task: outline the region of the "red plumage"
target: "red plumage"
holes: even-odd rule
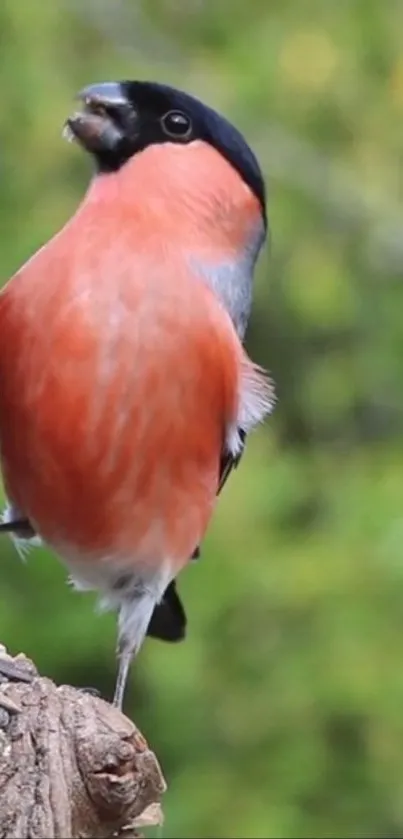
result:
[[[229,319],[207,287],[182,269],[179,259],[166,259],[165,265],[151,264],[134,239],[130,247],[122,241],[112,219],[98,216],[87,247],[92,215],[83,212],[16,276],[0,297],[0,333],[7,352],[0,357],[0,436],[7,494],[37,527],[44,539],[60,551],[87,556],[106,554],[121,558],[124,565],[138,561],[159,562],[168,557],[177,565],[185,561],[203,535],[215,499],[220,455],[228,425],[236,416],[241,358]],[[111,275],[106,268],[110,237],[114,242],[116,263]]]

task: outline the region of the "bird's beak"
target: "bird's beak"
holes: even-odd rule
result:
[[[110,82],[91,85],[86,87],[78,93],[77,97],[83,104],[82,110],[76,112],[67,119],[64,128],[64,135],[70,140],[77,140],[84,149],[93,154],[97,155],[114,152],[122,141],[131,127],[135,118],[135,112],[125,96],[119,83]]]
[[[85,87],[77,94],[77,98],[85,103],[85,105],[93,105],[117,107],[126,107],[128,103],[125,95],[119,82],[106,82],[90,85]]]

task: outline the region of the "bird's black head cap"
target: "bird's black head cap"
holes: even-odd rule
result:
[[[70,131],[95,158],[99,172],[115,172],[133,155],[150,145],[168,142],[186,144],[198,139],[207,142],[220,152],[237,171],[259,201],[264,219],[266,220],[266,197],[264,180],[256,157],[239,131],[226,119],[191,95],[163,84],[144,81],[123,81],[91,85],[79,93],[79,97],[84,103],[84,110],[66,121]]]

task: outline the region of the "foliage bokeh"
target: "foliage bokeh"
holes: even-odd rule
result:
[[[0,112],[0,268],[3,281],[70,216],[85,189],[90,172],[84,156],[61,140],[61,127],[77,90],[90,81],[118,78],[159,78],[192,91],[228,114],[244,132],[259,155],[268,181],[272,240],[259,265],[254,312],[247,343],[253,357],[270,369],[277,383],[278,405],[272,420],[254,436],[240,468],[223,495],[199,562],[183,573],[180,586],[191,618],[188,641],[172,648],[148,641],[134,669],[127,707],[158,754],[168,780],[164,837],[341,837],[403,835],[403,388],[402,177],[403,55],[401,47],[403,8],[401,2],[297,0],[186,0],[36,2],[3,0],[0,6],[0,65],[2,100]],[[7,540],[1,543],[0,639],[12,650],[31,654],[41,671],[58,681],[97,686],[108,697],[114,684],[114,617],[94,615],[92,597],[74,594],[65,584],[66,572],[46,551],[35,551],[23,566]]]

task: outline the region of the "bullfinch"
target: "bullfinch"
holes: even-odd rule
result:
[[[122,81],[90,85],[79,93],[80,108],[68,118],[64,131],[92,158],[94,173],[83,200],[69,222],[10,279],[0,293],[0,455],[7,504],[0,529],[9,532],[18,547],[41,540],[63,560],[77,589],[99,591],[102,605],[118,611],[118,671],[113,703],[121,709],[130,666],[146,635],[177,641],[185,632],[186,616],[174,582],[181,570],[196,555],[214,510],[218,494],[241,455],[247,435],[273,408],[272,380],[245,352],[243,341],[251,307],[254,267],[267,231],[265,186],[257,159],[239,132],[226,119],[187,93],[150,81]]]

